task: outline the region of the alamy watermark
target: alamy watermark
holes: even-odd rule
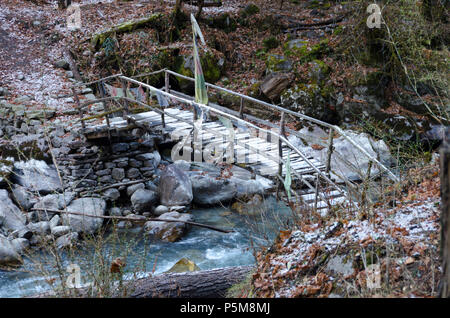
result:
[[[66,21],[68,30],[75,30],[80,29],[82,25],[81,20],[81,14],[80,5],[78,4],[71,4],[66,10],[67,16]]]
[[[372,265],[368,265],[365,271],[367,276],[366,279],[366,287],[369,289],[376,289],[381,288],[381,272],[380,265],[378,264],[370,264]]]
[[[380,7],[376,4],[371,4],[367,7],[366,12],[371,14],[369,16],[367,19],[366,23],[367,27],[371,29],[374,28],[381,28],[381,11]]]
[[[71,264],[67,266],[66,270],[69,274],[66,280],[66,286],[69,288],[81,288],[81,270],[79,265],[75,264]]]

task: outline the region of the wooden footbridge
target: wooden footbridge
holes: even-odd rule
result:
[[[176,140],[185,160],[200,161],[204,160],[217,163],[226,162],[241,165],[260,175],[275,179],[279,185],[284,184],[287,173],[292,180],[290,187],[290,200],[320,211],[325,212],[337,205],[341,205],[355,209],[356,205],[353,201],[351,192],[359,188],[331,169],[331,160],[333,152],[333,137],[342,135],[359,151],[368,157],[370,161],[369,168],[376,164],[380,171],[396,182],[397,177],[362,147],[352,140],[338,127],[281,107],[211,84],[206,83],[208,90],[216,90],[233,95],[240,100],[239,111],[229,109],[213,103],[207,105],[196,103],[192,97],[172,89],[170,82],[179,79],[194,81],[195,79],[164,69],[130,78],[120,74],[111,76],[93,82],[74,85],[73,92],[77,105],[83,134],[89,139],[112,138],[135,128],[141,128],[152,134],[158,133]],[[329,131],[329,139],[321,145],[327,148],[327,160],[323,162],[307,155],[288,140],[287,135],[303,136],[297,131],[287,127],[287,117],[291,120],[317,125]],[[248,113],[245,105],[249,103],[268,110],[274,114],[279,114],[279,125]],[[80,86],[97,85],[100,98],[82,103],[78,97]],[[138,80],[158,75],[164,75],[165,85],[161,90]],[[100,103],[102,109],[93,115],[91,105]],[[155,105],[153,96],[157,98],[159,105]],[[140,110],[139,114],[134,112],[137,106]],[[131,94],[131,89],[138,93]]]

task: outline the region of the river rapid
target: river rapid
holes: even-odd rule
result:
[[[249,215],[244,216],[230,211],[229,207],[198,208],[191,211],[196,222],[207,224],[226,229],[233,229],[234,233],[223,233],[199,227],[192,227],[188,233],[179,241],[172,243],[149,241],[142,233],[139,228],[116,231],[110,230],[103,235],[103,244],[94,247],[94,241],[86,240],[84,245],[74,253],[60,252],[61,261],[57,262],[55,257],[48,251],[42,250],[31,254],[25,257],[23,266],[13,271],[0,271],[0,297],[24,297],[51,290],[59,281],[59,277],[56,264],[61,264],[60,269],[65,271],[70,264],[77,264],[80,268],[82,285],[88,284],[94,273],[98,273],[99,264],[103,258],[109,267],[109,263],[117,257],[123,258],[126,263],[124,279],[129,279],[162,273],[168,270],[180,259],[186,258],[192,261],[202,270],[233,266],[255,264],[254,252],[260,248],[269,245],[283,227],[291,212],[289,208],[271,196],[265,199],[261,207]]]

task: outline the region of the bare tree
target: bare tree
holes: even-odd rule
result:
[[[445,133],[444,140],[440,153],[441,192],[441,241],[442,265],[443,273],[440,286],[440,296],[444,298],[450,298],[450,222],[450,150],[450,128],[448,128]]]
[[[58,8],[61,9],[65,9],[71,5],[71,0],[58,0]]]

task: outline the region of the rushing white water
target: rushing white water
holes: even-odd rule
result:
[[[223,213],[230,210],[225,208],[217,208],[199,209],[192,211],[195,221],[223,228],[233,228],[236,232],[227,234],[209,230],[204,228],[193,227],[186,236],[179,241],[174,243],[148,242],[139,231],[124,231],[121,239],[114,240],[114,235],[105,234],[106,242],[102,249],[102,253],[108,261],[118,256],[125,257],[127,264],[125,278],[140,277],[146,276],[154,270],[154,274],[162,273],[168,270],[179,260],[184,257],[189,259],[196,263],[199,268],[203,270],[224,267],[254,264],[253,248],[270,242],[282,228],[281,220],[287,218],[290,212],[287,207],[278,202],[273,197],[265,200],[264,216],[243,217],[235,213]],[[0,297],[21,297],[41,293],[52,288],[48,283],[48,277],[58,278],[54,266],[56,262],[47,252],[38,252],[27,258],[24,265],[17,271],[0,271]],[[72,263],[80,265],[82,277],[82,285],[88,282],[93,264],[98,257],[92,248],[87,248],[75,255],[63,255],[63,268]],[[50,273],[46,275],[33,263],[44,263],[44,269]]]

